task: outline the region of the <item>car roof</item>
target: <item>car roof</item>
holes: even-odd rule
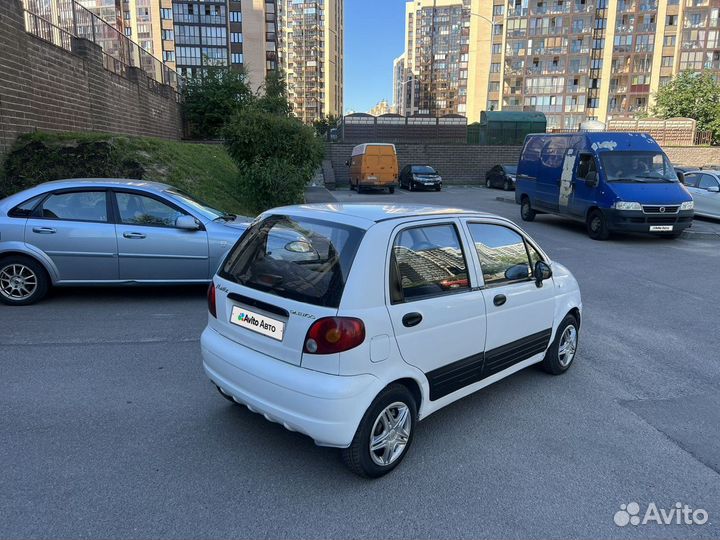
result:
[[[284,214],[308,217],[320,213],[334,216],[333,220],[340,216],[344,216],[358,220],[365,221],[367,227],[375,223],[391,220],[425,217],[448,216],[461,216],[488,217],[509,221],[504,218],[493,214],[470,210],[436,205],[394,204],[362,203],[319,203],[282,207],[268,211],[266,214]]]
[[[136,179],[104,178],[75,178],[73,179],[66,179],[47,182],[36,186],[40,188],[50,187],[53,189],[96,186],[101,187],[130,187],[161,191],[169,189],[173,189],[173,186],[158,182]]]

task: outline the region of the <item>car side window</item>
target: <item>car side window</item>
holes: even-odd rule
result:
[[[718,187],[718,183],[717,179],[712,176],[707,174],[703,174],[700,179],[698,184],[698,188],[702,189],[706,189],[713,187]]]
[[[397,234],[394,242],[391,263],[395,265],[390,271],[391,288],[396,290],[392,296],[395,301],[410,301],[427,297],[468,290],[470,286],[465,255],[455,226],[451,224],[442,224],[408,228]]]
[[[163,203],[153,198],[135,193],[121,192],[117,192],[116,197],[121,223],[125,224],[170,227],[174,227],[178,217],[186,214],[173,207]]]
[[[40,201],[45,197],[45,193],[34,197],[12,208],[8,214],[11,217],[16,217],[25,218],[30,217]]]
[[[526,247],[526,242],[520,234],[502,225],[469,223],[468,227],[479,258],[485,285],[495,285],[530,279],[532,275],[532,268],[537,261],[542,259],[539,253],[531,246]]]
[[[697,187],[699,176],[698,174],[686,174],[684,177],[684,183],[686,186],[693,187]]]
[[[81,192],[75,192],[53,193],[33,212],[41,218],[74,221],[108,222],[107,207],[107,191],[83,191]]]

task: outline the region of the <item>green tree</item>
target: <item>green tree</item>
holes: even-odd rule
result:
[[[656,117],[663,118],[683,117],[696,119],[698,131],[713,131],[713,143],[720,143],[720,86],[710,72],[699,72],[684,71],[679,74],[666,85],[660,88],[655,95],[655,103],[651,110],[651,114]]]
[[[287,98],[287,87],[283,76],[279,71],[275,70],[268,73],[264,84],[257,99],[257,105],[259,109],[269,113],[286,117],[291,115],[292,107]]]
[[[220,137],[227,121],[236,113],[252,103],[255,98],[248,83],[246,74],[241,70],[225,67],[212,67],[206,69],[202,74],[188,79],[183,90],[183,100],[182,107],[184,118],[188,125],[189,137],[197,139],[211,139]]]
[[[328,131],[336,126],[340,117],[330,114],[313,122],[313,127],[318,135],[322,138],[326,138]]]

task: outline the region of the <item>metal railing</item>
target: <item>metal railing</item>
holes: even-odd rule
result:
[[[25,12],[25,28],[27,32],[66,50],[72,51],[72,37],[84,38],[98,45],[102,49],[104,67],[114,73],[126,76],[129,67],[141,68],[147,75],[151,86],[166,84],[179,91],[183,80],[175,70],[166,65],[159,59],[126,36],[119,30],[74,0],[54,0],[50,2],[39,0],[23,0]]]

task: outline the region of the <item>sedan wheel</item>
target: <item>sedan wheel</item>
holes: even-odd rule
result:
[[[578,344],[578,332],[579,324],[574,315],[568,314],[561,322],[557,329],[555,339],[548,349],[540,366],[547,372],[554,375],[558,375],[563,373],[571,366],[576,355]]]
[[[12,305],[27,305],[36,302],[46,294],[48,286],[48,281],[44,270],[40,264],[30,258],[22,257],[10,257],[0,261],[0,300],[4,303]]]

